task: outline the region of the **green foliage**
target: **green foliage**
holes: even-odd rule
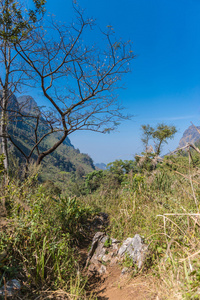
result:
[[[126,252],[123,259],[123,267],[129,268],[133,267],[133,260]]]
[[[175,183],[176,177],[171,174],[165,170],[161,169],[163,170],[159,172],[159,170],[155,175],[154,180],[153,184],[154,183],[152,188],[156,190],[162,190],[163,192],[167,192],[172,188],[174,181]]]
[[[147,172],[145,171],[149,172],[153,171],[155,169],[155,165],[153,163],[154,158],[155,160],[156,154],[154,153],[148,153],[142,152],[141,155],[143,156],[140,156],[136,155],[135,158],[136,164],[137,162],[138,171],[142,173]]]
[[[112,239],[109,237],[108,237],[105,242],[104,245],[104,247],[109,248],[112,244]]]
[[[156,155],[160,155],[161,150],[163,143],[167,143],[168,138],[169,139],[172,139],[177,131],[176,127],[174,126],[170,126],[163,123],[159,124],[154,128],[149,125],[142,125],[143,135],[142,141],[145,146],[145,150],[147,153],[147,151],[149,140],[153,139],[155,146],[155,151]]]
[[[101,188],[105,190],[116,188],[120,186],[124,181],[124,184],[129,173],[134,174],[132,173],[136,173],[137,168],[135,162],[131,160],[130,161],[126,160],[125,161],[119,160],[117,160],[107,165],[107,170],[96,170],[86,175],[85,180],[85,186],[86,194],[91,193]]]
[[[95,192],[84,197],[85,201],[105,212],[110,215],[109,235],[123,241],[127,237],[132,237],[136,232],[145,238],[146,242],[149,246],[149,253],[143,270],[151,270],[158,277],[166,281],[166,289],[174,289],[186,299],[199,299],[199,236],[199,218],[190,216],[190,213],[194,213],[198,211],[195,201],[200,202],[199,182],[200,180],[198,164],[199,164],[199,155],[192,151],[193,162],[189,165],[188,157],[182,152],[165,157],[162,163],[157,165],[156,170],[144,172],[138,168],[136,169],[141,172],[135,173],[131,170],[128,174],[122,169],[123,163],[118,161],[111,164],[111,168],[103,174],[109,174],[101,178],[101,187]],[[107,185],[107,177],[110,176],[110,181],[112,172],[118,176],[122,176],[115,186],[111,185],[108,193],[105,192]],[[126,256],[123,265],[127,267],[132,267],[132,261]],[[194,253],[196,260],[192,257],[188,259]],[[192,185],[190,179],[189,175],[191,173]],[[195,193],[196,200],[193,198]]]
[[[1,174],[4,170],[4,161],[5,157],[4,154],[1,154],[0,157],[0,176]]]
[[[160,124],[159,123],[154,131],[153,130],[152,136],[156,143],[156,154],[159,155],[161,151],[162,144],[167,142],[168,139],[172,139],[177,131],[176,127],[174,126],[169,126],[163,123]]]
[[[177,131],[175,127],[176,126],[169,126],[163,123],[159,124],[154,128],[149,125],[142,125],[143,134],[142,141],[145,147],[145,152],[142,152],[142,155],[136,155],[135,158],[136,161],[138,166],[138,171],[142,172],[146,172],[146,171],[150,172],[154,170],[157,166],[161,158],[159,158],[163,144],[163,143],[167,143],[167,139],[172,139]],[[155,153],[153,147],[149,145],[149,140],[152,140],[155,146]]]
[[[95,169],[92,159],[86,154],[81,153],[71,145],[69,139],[66,139],[62,145],[56,150],[48,156],[43,160],[42,165],[40,172],[39,177],[40,182],[53,182],[56,187],[62,191],[60,192],[66,192],[72,195],[80,195],[81,193],[80,188],[84,181],[84,176]],[[27,155],[31,150],[31,138],[34,134],[34,124],[32,124],[32,127],[27,125],[26,123],[20,124],[20,122],[15,126],[13,123],[8,126],[10,134],[15,136],[15,140],[21,148]],[[12,176],[18,164],[20,167],[20,172],[16,172],[16,175],[20,178],[22,178],[24,166],[25,161],[19,151],[9,145],[10,161],[11,174]],[[50,147],[58,141],[59,136],[55,133],[45,139],[40,145],[40,151],[44,151],[45,147],[48,148]],[[40,136],[47,128],[44,126],[38,126],[38,135]],[[36,161],[36,156],[33,152],[33,161]],[[27,138],[30,142],[28,143],[26,142]],[[75,181],[79,185],[75,186]]]
[[[159,169],[171,171],[176,171],[180,172],[184,174],[188,173],[189,167],[188,157],[182,156],[183,155],[178,153],[175,155],[165,156],[161,165],[159,165]]]
[[[184,265],[184,269],[187,280],[187,282],[189,286],[189,290],[190,291],[186,292],[186,299],[199,299],[199,295],[198,290],[200,282],[200,261],[197,259],[193,259],[192,262],[193,265],[195,265],[195,269],[194,270],[189,272],[188,269],[188,267],[185,261]]]
[[[40,190],[41,193],[45,193],[47,195],[55,195],[53,196],[57,195],[57,196],[61,194],[61,189],[57,186],[54,184],[55,183],[49,180],[46,181],[46,182],[41,185]]]
[[[109,168],[109,172],[112,173],[117,180],[119,184],[121,184],[125,178],[124,174],[125,175],[126,175],[131,172],[135,173],[137,170],[136,163],[132,160],[127,160],[123,161],[121,160],[117,160],[113,162],[108,164],[107,167]]]
[[[79,257],[76,246],[83,240],[88,229],[88,220],[96,212],[89,205],[85,205],[75,198],[61,197],[49,195],[44,192],[43,186],[35,187],[33,184],[36,178],[29,178],[23,185],[17,186],[12,182],[7,186],[6,197],[10,204],[10,213],[11,222],[9,227],[6,232],[0,231],[0,254],[5,250],[9,253],[3,261],[0,261],[0,275],[10,279],[18,272],[26,274],[30,285],[29,288],[35,288],[40,289],[42,284],[51,289],[57,289],[62,288],[66,290],[72,289],[77,280],[77,262]],[[84,287],[86,283],[86,279],[79,275],[79,291],[84,292]]]
[[[12,183],[7,187],[6,196],[11,208],[10,215],[13,224],[5,235],[4,231],[0,235],[0,254],[7,248],[10,254],[0,264],[1,275],[5,274],[7,278],[12,278],[17,272],[22,271],[24,266],[34,288],[42,284],[52,289],[63,288],[78,296],[86,287],[86,279],[77,272],[78,255],[77,250],[78,245],[85,240],[90,220],[97,210],[110,214],[108,231],[110,236],[123,240],[128,237],[132,237],[137,233],[144,237],[145,243],[149,245],[149,253],[143,269],[134,273],[150,272],[164,283],[166,290],[174,290],[185,299],[198,299],[199,295],[200,266],[199,251],[199,217],[192,215],[200,210],[196,205],[200,203],[200,194],[199,190],[200,174],[198,167],[199,159],[193,151],[192,154],[194,163],[189,164],[187,156],[183,153],[165,157],[162,164],[158,164],[157,168],[151,172],[139,172],[140,170],[133,161],[116,161],[110,164],[107,170],[94,171],[86,175],[81,197],[68,197],[60,196],[52,189],[51,193],[42,185],[38,188],[34,187],[36,178],[30,178],[19,188]],[[129,256],[125,256],[122,265],[126,267],[132,267],[133,263]],[[112,238],[108,238],[104,246],[110,247]],[[76,172],[73,172],[74,184],[80,185],[76,180]]]
[[[136,166],[134,161],[132,160],[124,160],[126,161],[121,160],[117,160],[115,161],[110,163],[106,166],[109,168],[110,172],[121,175],[122,174],[127,174],[131,171],[135,170],[135,168]]]
[[[20,42],[18,41],[27,37],[27,36],[34,27],[34,25],[38,20],[41,17],[39,16],[44,14],[45,10],[44,5],[45,7],[46,0],[33,0],[34,8],[28,10],[22,7],[21,3],[14,0],[2,0],[0,10],[1,10],[0,19],[0,38],[6,42],[15,43]]]
[[[88,192],[92,192],[96,190],[96,189],[100,187],[103,182],[103,180],[105,177],[105,172],[102,170],[96,170],[86,175],[85,179],[85,183],[86,191]]]
[[[75,197],[73,198],[60,197],[60,201],[58,203],[59,208],[56,214],[60,220],[63,231],[66,231],[70,233],[71,237],[78,238],[80,239],[81,235],[81,232],[84,232],[84,227],[87,226],[87,220],[93,213],[94,215],[94,211],[90,206],[81,204],[80,200],[77,200]]]
[[[145,148],[145,150],[147,150],[149,143],[149,141],[152,137],[153,131],[154,133],[154,128],[152,127],[148,124],[146,125],[142,125],[141,127],[143,131],[142,143],[144,144]]]

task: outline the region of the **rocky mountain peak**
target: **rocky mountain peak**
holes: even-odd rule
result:
[[[200,131],[200,126],[196,126],[197,128],[197,129],[192,125],[190,126],[185,130],[181,139],[179,143],[179,147],[184,147],[187,143],[191,143],[193,144],[200,140],[200,135],[197,130],[198,128]]]
[[[30,113],[34,114],[39,112],[40,111],[35,100],[29,95],[25,95],[18,97],[17,100],[19,104],[20,108],[23,112],[27,113],[31,114]]]

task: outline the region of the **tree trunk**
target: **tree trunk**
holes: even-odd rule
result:
[[[8,176],[8,169],[9,165],[8,156],[8,149],[7,132],[7,121],[8,123],[7,114],[7,94],[3,89],[2,104],[1,121],[1,137],[2,153],[5,156],[4,163],[5,172]]]
[[[160,140],[160,141],[157,148],[156,155],[157,156],[159,156],[161,151],[161,147],[163,140]]]
[[[36,166],[39,166],[42,160],[48,155],[55,151],[64,141],[68,135],[68,132],[66,131],[64,131],[62,138],[49,149],[50,150],[45,151],[38,155],[38,157],[36,162]]]

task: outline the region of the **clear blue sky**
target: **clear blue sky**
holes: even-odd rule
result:
[[[110,162],[116,159],[133,159],[134,154],[142,151],[140,124],[149,124],[153,126],[161,122],[177,126],[178,132],[175,137],[164,149],[162,154],[177,147],[184,130],[189,126],[191,121],[199,126],[200,108],[200,0],[194,0],[82,0],[78,0],[80,6],[86,9],[85,14],[96,19],[96,23],[103,29],[108,25],[112,25],[117,36],[126,40],[130,39],[133,43],[133,52],[137,56],[132,64],[132,72],[124,78],[126,89],[119,91],[119,99],[131,114],[136,116],[130,121],[122,122],[117,131],[108,135],[103,135],[99,133],[79,132],[72,134],[70,138],[75,147],[79,148],[81,152],[88,153],[95,162]],[[57,20],[68,23],[73,17],[72,5],[70,0],[47,0],[47,12],[55,15]],[[98,36],[94,37],[98,40]]]

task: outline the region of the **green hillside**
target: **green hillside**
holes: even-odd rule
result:
[[[63,189],[63,182],[67,180],[75,178],[79,179],[95,169],[92,159],[87,154],[83,154],[71,144],[69,138],[66,138],[62,145],[56,150],[42,161],[42,166],[40,172],[39,179],[42,181],[51,181]],[[9,133],[20,148],[27,156],[34,144],[34,137],[35,119],[16,117],[9,112],[11,121],[8,127]],[[32,114],[39,111],[37,104],[31,96],[22,96],[18,98],[12,95],[9,105],[9,109],[21,110],[23,113]],[[10,143],[9,148],[11,168],[13,171],[13,164],[18,163],[22,174],[25,160],[19,150]],[[40,152],[44,151],[58,141],[59,135],[62,133],[53,133],[44,139],[42,143],[39,146]],[[40,137],[48,130],[45,120],[38,126],[38,136]],[[32,161],[36,160],[36,149],[32,156]]]

